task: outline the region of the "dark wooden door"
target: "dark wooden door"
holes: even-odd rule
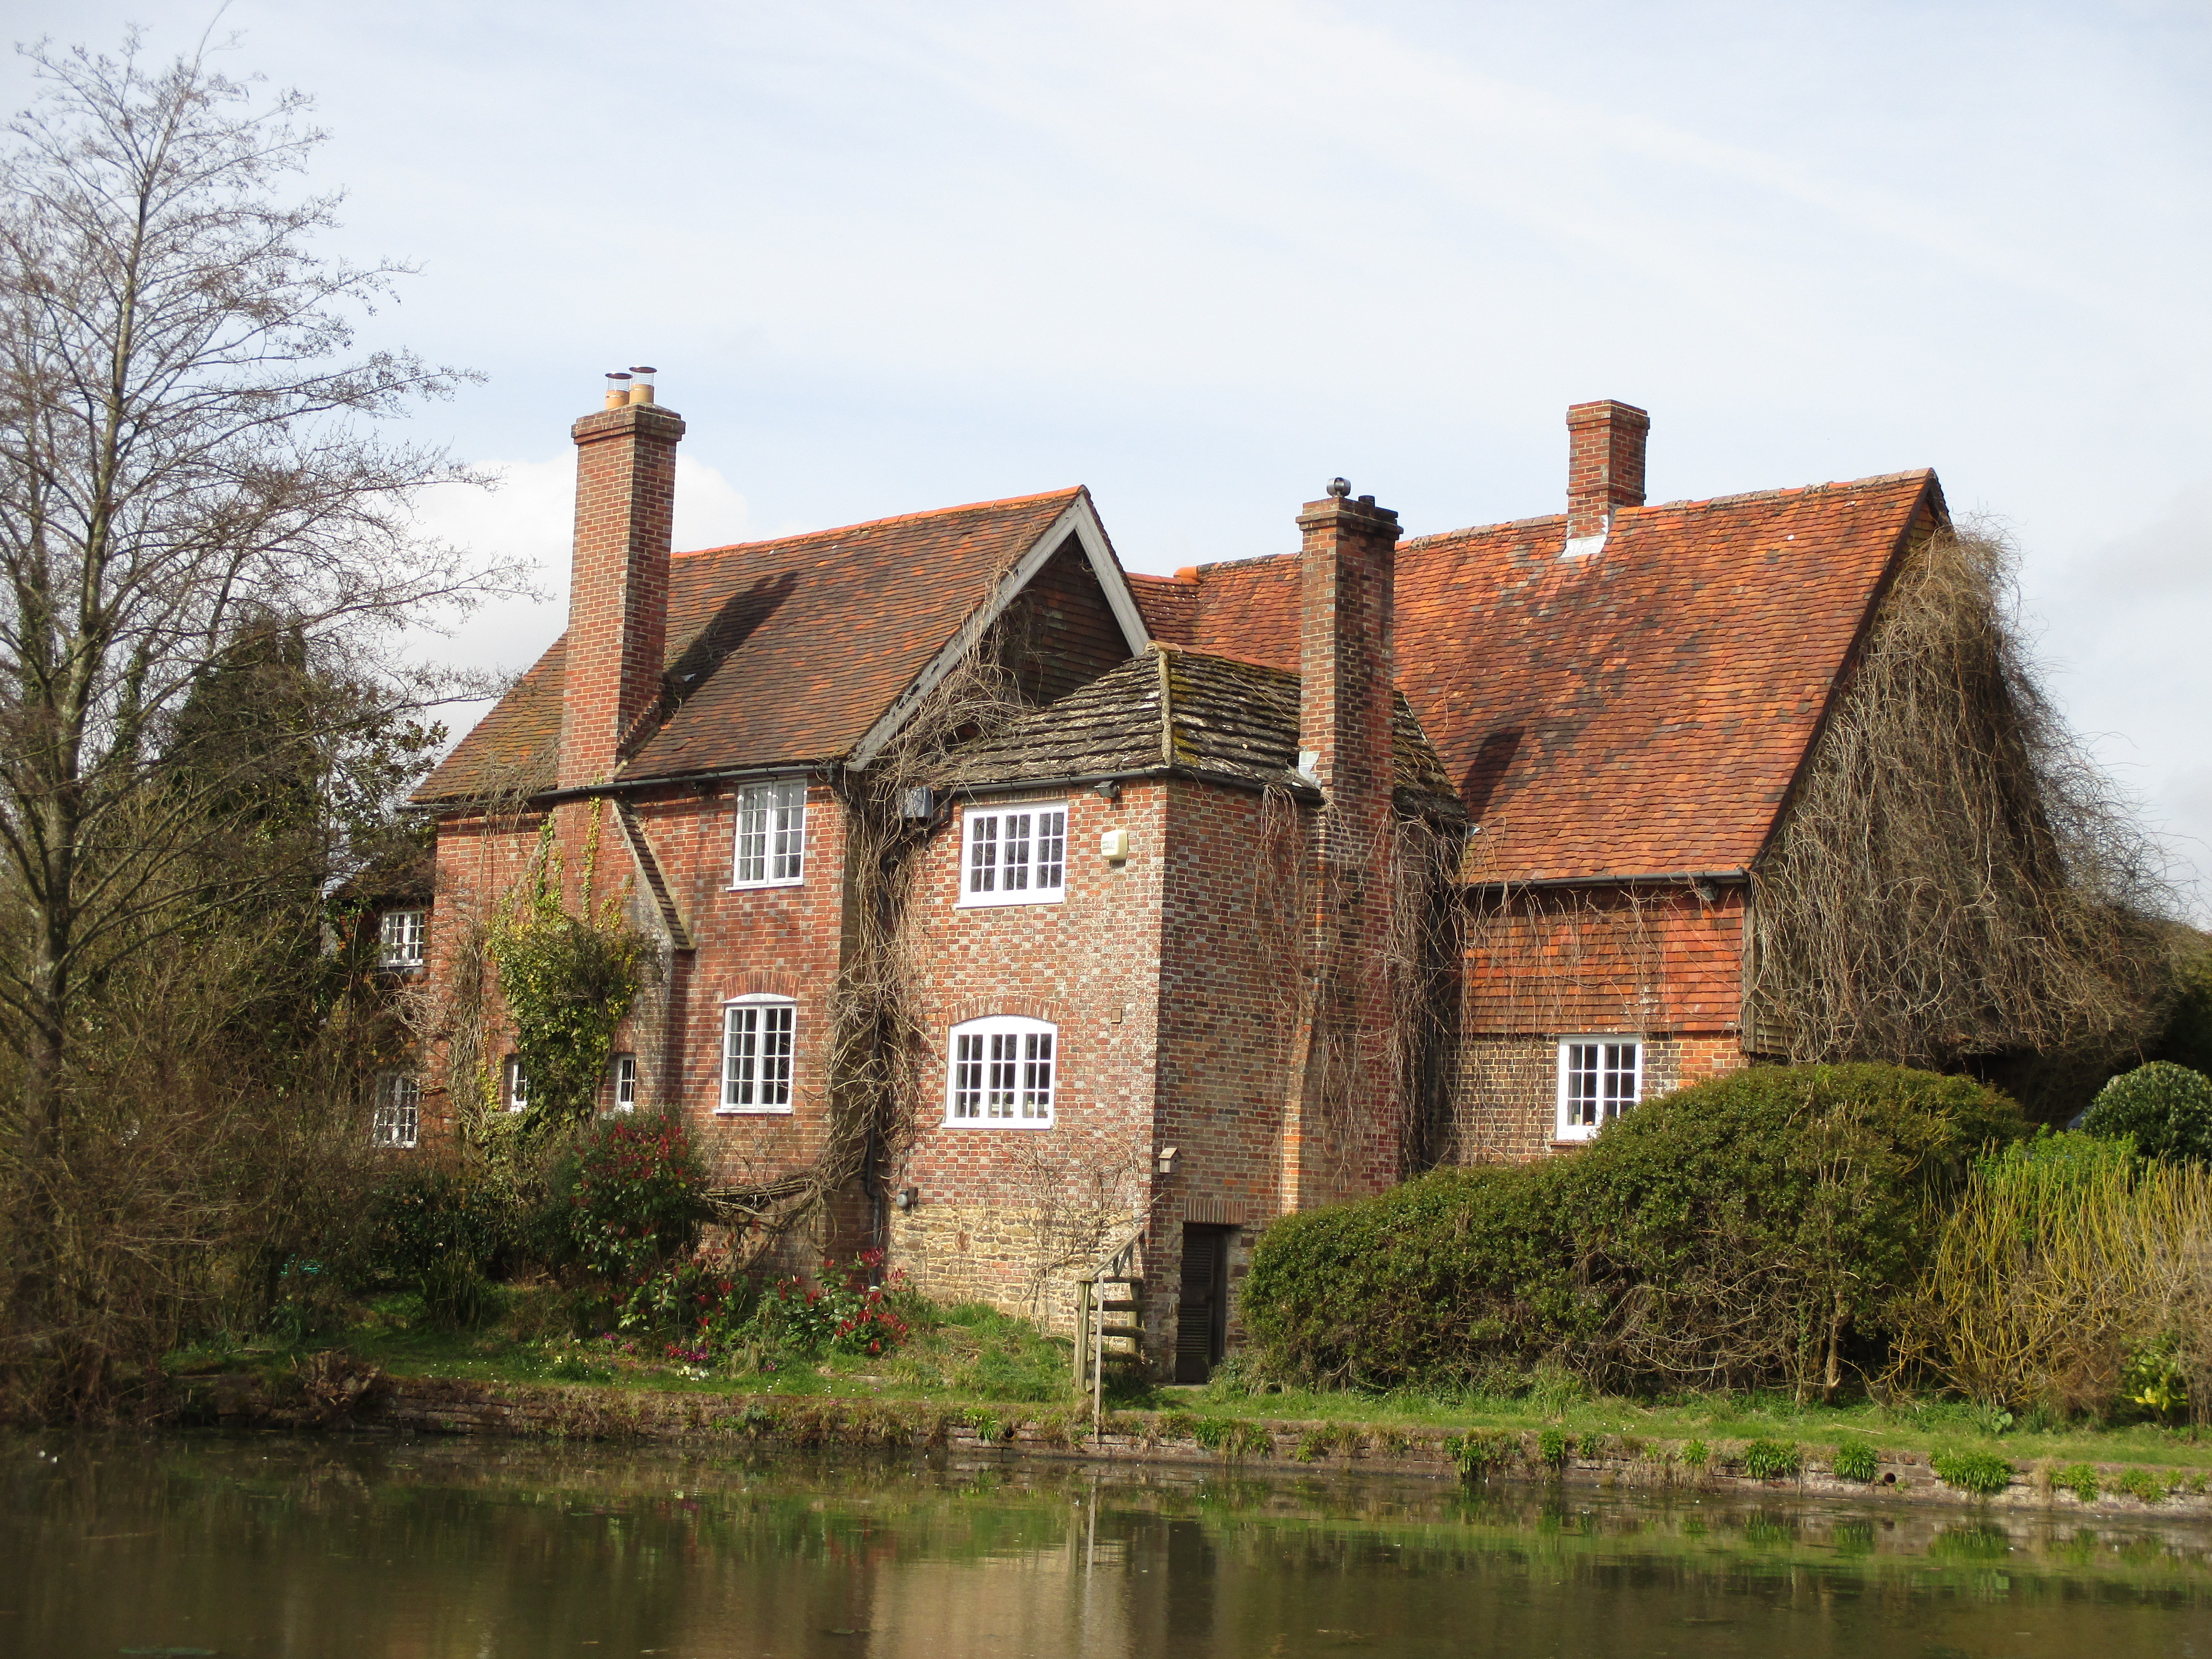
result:
[[[1178,1311],[1175,1380],[1179,1382],[1204,1382],[1223,1356],[1225,1339],[1229,1228],[1188,1223],[1183,1229],[1181,1288]]]

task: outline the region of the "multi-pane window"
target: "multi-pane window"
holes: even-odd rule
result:
[[[792,1109],[794,1066],[795,1004],[786,999],[757,998],[728,1003],[725,1008],[723,1079],[720,1109],[727,1112],[789,1112]]]
[[[637,1099],[637,1061],[635,1054],[619,1054],[613,1057],[611,1070],[614,1110],[630,1111],[635,1109]]]
[[[1634,1106],[1640,1097],[1641,1044],[1636,1041],[1599,1036],[1563,1038],[1559,1047],[1558,1135],[1562,1139],[1586,1139],[1596,1134],[1604,1125]]]
[[[378,962],[382,968],[410,969],[423,966],[426,912],[421,908],[386,911],[380,916]]]
[[[519,1113],[526,1110],[528,1104],[527,1080],[521,1058],[518,1054],[507,1056],[504,1069],[504,1092],[507,1109]]]
[[[946,1123],[972,1127],[1050,1127],[1053,1121],[1058,1033],[1053,1025],[1032,1019],[1005,1017],[969,1021],[952,1029],[950,1051]]]
[[[806,784],[803,779],[749,784],[738,790],[736,799],[736,831],[732,885],[741,887],[799,884],[803,878]]]
[[[1052,902],[1063,898],[1066,888],[1068,814],[1065,802],[988,809],[969,808],[965,814],[960,904],[970,906]]]
[[[410,1148],[416,1145],[419,1127],[420,1089],[416,1079],[407,1073],[383,1073],[376,1078],[372,1139],[377,1146]]]

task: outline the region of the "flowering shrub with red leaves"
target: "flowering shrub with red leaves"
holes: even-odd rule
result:
[[[611,1285],[636,1284],[653,1276],[659,1266],[692,1246],[705,1213],[702,1200],[708,1174],[680,1120],[670,1115],[613,1121],[602,1126],[580,1152],[568,1199],[568,1231],[575,1255],[593,1275]]]
[[[810,1287],[794,1276],[780,1281],[765,1292],[753,1322],[757,1328],[798,1352],[882,1354],[903,1345],[911,1334],[910,1327],[896,1305],[900,1277],[895,1273],[888,1281],[872,1283],[884,1259],[881,1251],[869,1250],[843,1266],[825,1259],[818,1283]]]

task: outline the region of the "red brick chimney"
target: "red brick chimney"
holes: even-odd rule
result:
[[[1378,1189],[1399,1178],[1401,1133],[1398,1081],[1389,1055],[1389,944],[1392,902],[1394,642],[1393,590],[1398,515],[1364,495],[1353,501],[1340,478],[1302,510],[1300,769],[1319,784],[1325,803],[1312,912],[1310,1013],[1298,1031],[1299,1074],[1285,1128],[1283,1203],[1290,1209]]]
[[[659,697],[663,675],[677,446],[686,430],[681,416],[656,405],[647,369],[644,385],[632,385],[629,375],[611,376],[606,408],[574,422],[571,433],[578,449],[576,505],[557,787],[566,788],[603,781],[611,776],[620,742]]]
[[[1613,399],[1572,404],[1567,412],[1571,451],[1565,553],[1585,556],[1601,550],[1615,508],[1641,507],[1644,502],[1646,443],[1650,417],[1646,410]]]
[[[1306,504],[1297,520],[1304,537],[1301,557],[1301,749],[1312,758],[1300,766],[1321,787],[1340,824],[1367,823],[1389,810],[1393,783],[1391,732],[1394,684],[1393,591],[1395,544],[1401,533],[1395,511],[1376,507],[1372,495],[1350,500],[1348,484],[1338,478],[1324,499]]]

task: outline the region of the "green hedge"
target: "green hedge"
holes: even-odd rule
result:
[[[1434,1172],[1377,1197],[1284,1218],[1261,1237],[1243,1290],[1243,1319],[1262,1364],[1286,1379],[1374,1387],[1467,1382],[1498,1368],[1557,1361],[1605,1389],[1819,1382],[1832,1356],[1879,1340],[1887,1304],[1912,1281],[1930,1241],[1929,1195],[1958,1183],[1980,1149],[2021,1134],[2021,1115],[2012,1102],[1973,1080],[1875,1065],[1753,1068],[1644,1103],[1575,1154],[1526,1164]]]
[[[2132,1137],[2139,1152],[2148,1157],[2171,1161],[2212,1162],[2212,1079],[2187,1067],[2165,1061],[2153,1061],[2108,1081],[2081,1120],[2084,1131],[2104,1138]]]

